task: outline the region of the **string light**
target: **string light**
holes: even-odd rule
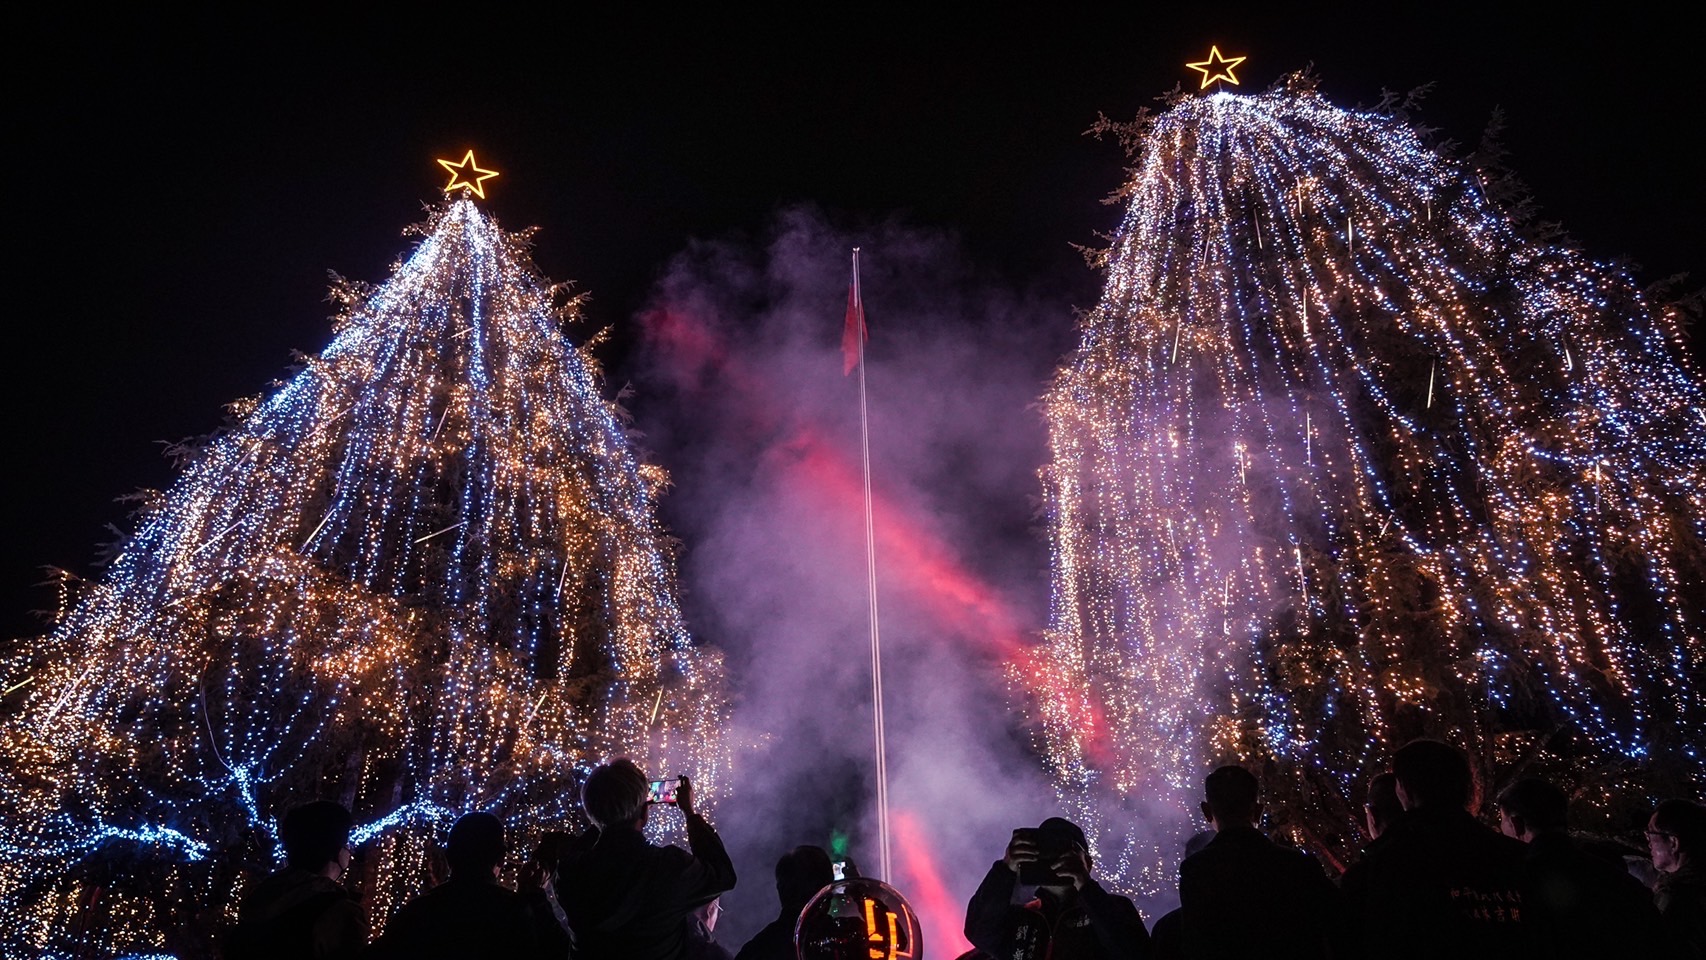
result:
[[[1082,321],[1082,341],[1045,396],[1052,462],[1043,472],[1052,546],[1051,621],[1039,686],[1044,742],[1064,800],[1097,835],[1101,863],[1139,894],[1170,892],[1204,774],[1218,762],[1242,762],[1265,771],[1274,808],[1290,811],[1293,838],[1341,858],[1359,844],[1352,797],[1403,740],[1426,733],[1465,745],[1496,775],[1562,728],[1578,761],[1701,776],[1703,640],[1706,436],[1694,418],[1706,397],[1680,364],[1661,318],[1624,275],[1573,250],[1527,241],[1484,195],[1478,175],[1427,147],[1397,118],[1334,108],[1300,76],[1265,94],[1184,97],[1146,129],[1100,306]],[[1079,702],[1050,700],[1049,688],[1082,691]]]
[[[330,346],[196,454],[181,479],[154,503],[102,582],[85,586],[55,629],[0,672],[0,687],[15,699],[0,742],[0,805],[11,844],[0,858],[1,951],[10,956],[163,951],[167,931],[204,910],[231,917],[248,877],[279,867],[275,820],[288,806],[326,796],[350,805],[366,855],[358,883],[377,929],[400,902],[428,885],[431,850],[455,817],[475,809],[499,813],[514,830],[516,847],[539,830],[577,826],[579,785],[593,764],[622,753],[653,769],[692,772],[698,796],[718,797],[724,700],[719,659],[690,640],[678,607],[670,547],[654,512],[664,474],[637,461],[591,356],[565,342],[558,325],[575,307],[557,308],[518,238],[505,233],[463,195],[435,211],[418,247],[381,287],[335,291],[343,305]]]

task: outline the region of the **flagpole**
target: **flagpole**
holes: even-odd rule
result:
[[[866,332],[859,273],[859,248],[855,247],[852,253],[853,270],[851,295],[857,315],[856,341],[859,393],[868,597],[872,675],[877,827],[879,846],[879,879],[892,882],[882,675],[877,583],[868,409],[864,343]]]

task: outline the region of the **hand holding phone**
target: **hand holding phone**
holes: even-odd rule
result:
[[[1004,854],[1004,862],[1009,869],[1022,877],[1031,871],[1031,865],[1035,864],[1040,855],[1039,832],[1036,828],[1018,828],[1013,831],[1012,838]]]
[[[1050,886],[1074,883],[1073,875],[1078,864],[1068,865],[1068,871],[1059,870],[1063,860],[1078,849],[1070,835],[1057,830],[1043,830],[1039,828],[1020,828],[1015,830],[1005,858],[1008,867],[1016,873],[1020,884]]]

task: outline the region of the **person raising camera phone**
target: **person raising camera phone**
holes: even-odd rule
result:
[[[994,862],[969,904],[964,935],[984,954],[1006,960],[1135,960],[1145,955],[1148,938],[1141,916],[1131,899],[1105,891],[1091,875],[1093,863],[1083,831],[1070,821],[1056,817],[1044,821],[1039,827],[1016,829],[1002,859]],[[1024,901],[1016,896],[1022,888],[1034,888],[1035,897]]]
[[[600,832],[592,845],[564,856],[556,890],[574,941],[574,956],[579,960],[677,960],[684,954],[687,915],[736,885],[733,866],[716,832],[694,809],[692,785],[685,776],[674,782],[651,782],[633,762],[624,758],[594,769],[582,788],[583,810]],[[652,804],[671,803],[683,812],[691,854],[674,846],[654,847],[642,833]]]

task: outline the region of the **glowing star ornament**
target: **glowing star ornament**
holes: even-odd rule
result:
[[[499,176],[498,171],[481,168],[476,163],[474,152],[470,149],[459,163],[440,158],[436,162],[450,173],[450,180],[443,189],[447,194],[459,189],[482,199],[485,198],[483,181]]]
[[[1208,58],[1202,61],[1187,63],[1187,67],[1202,74],[1202,78],[1199,89],[1206,89],[1213,83],[1223,80],[1234,85],[1240,84],[1234,73],[1235,68],[1244,62],[1247,58],[1243,56],[1228,58],[1222,56],[1216,45],[1212,45]]]

